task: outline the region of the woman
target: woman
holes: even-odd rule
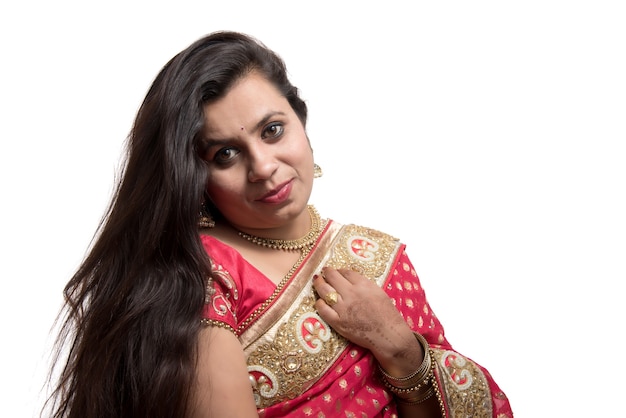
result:
[[[486,370],[453,350],[430,307],[401,242],[377,230],[323,220],[309,201],[314,178],[320,174],[305,131],[307,107],[287,78],[283,61],[259,42],[241,33],[217,32],[199,40],[173,58],[158,75],[140,108],[129,139],[127,159],[116,194],[89,254],[66,288],[67,316],[60,343],[69,342],[69,355],[52,399],[55,417],[134,417],[423,416],[512,416],[508,401]]]

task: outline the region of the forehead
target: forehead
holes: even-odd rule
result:
[[[285,111],[291,108],[287,100],[273,84],[260,74],[254,72],[237,81],[223,97],[204,106],[205,122],[205,128],[206,132],[217,131],[228,128],[230,124],[235,124],[239,128],[263,118],[268,112]]]

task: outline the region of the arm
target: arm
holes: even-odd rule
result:
[[[212,416],[240,418],[251,417],[258,417],[250,383],[243,350],[237,338],[231,331],[215,326],[209,326],[200,331],[198,345],[198,365],[193,394],[191,418],[204,418]]]

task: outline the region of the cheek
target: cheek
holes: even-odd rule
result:
[[[229,200],[236,195],[241,194],[242,190],[236,183],[232,181],[232,177],[220,174],[218,175],[210,175],[206,187],[206,191],[210,198],[215,202],[220,201]]]
[[[307,139],[303,134],[301,140],[294,143],[290,148],[288,154],[290,157],[292,162],[302,167],[308,173],[309,170],[313,174],[313,162],[314,164],[313,152]]]

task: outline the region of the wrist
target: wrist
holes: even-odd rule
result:
[[[408,331],[400,340],[401,342],[396,341],[392,346],[381,348],[379,353],[373,352],[378,362],[379,367],[388,375],[393,379],[395,377],[405,377],[416,371],[423,362],[425,358],[428,348],[428,344],[425,340],[421,341],[422,336],[413,332],[409,328]]]
[[[434,371],[434,366],[433,357],[427,341],[419,333],[414,333],[415,338],[422,348],[424,355],[423,359],[419,367],[409,374],[398,377],[389,374],[379,363],[379,370],[381,374],[383,382],[389,391],[394,394],[399,402],[411,404],[418,404],[423,402],[430,398],[435,392],[433,383]]]

